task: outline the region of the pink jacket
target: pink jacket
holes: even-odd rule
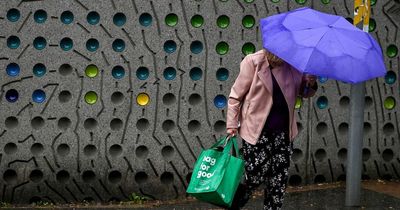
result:
[[[256,143],[271,109],[273,103],[272,98],[272,83],[271,72],[267,58],[262,49],[256,52],[248,55],[241,61],[239,74],[232,86],[228,101],[227,118],[226,128],[238,128],[239,135],[246,141],[254,145]],[[302,80],[302,74],[286,62],[283,66],[273,68],[273,73],[285,97],[289,110],[289,134],[291,142],[297,136],[298,132],[294,110],[296,98],[298,94]]]

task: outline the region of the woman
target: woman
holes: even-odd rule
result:
[[[242,149],[245,162],[246,179],[244,185],[239,185],[231,209],[238,209],[246,204],[254,189],[265,182],[264,209],[281,209],[288,178],[288,172],[293,146],[292,141],[298,133],[294,109],[297,96],[310,97],[314,95],[317,88],[316,77],[312,75],[303,75],[293,67],[273,54],[264,49],[245,56],[240,65],[240,72],[231,89],[228,102],[227,119],[227,133],[231,135],[239,134],[243,140]]]

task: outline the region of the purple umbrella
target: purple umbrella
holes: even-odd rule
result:
[[[386,71],[382,53],[379,45],[372,36],[354,26],[343,17],[320,12],[306,7],[261,19],[260,23],[263,42],[263,47],[281,58],[303,73],[307,73],[351,83],[357,83],[385,75]]]

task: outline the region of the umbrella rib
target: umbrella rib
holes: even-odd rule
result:
[[[343,54],[345,52],[345,48],[344,47],[338,38],[338,36],[334,36],[336,40],[337,40],[339,44],[342,49]],[[336,34],[336,31],[333,32]]]
[[[327,30],[321,37],[318,42],[317,42],[315,46],[319,46],[318,45],[321,41],[323,37],[327,34]],[[310,58],[312,54],[313,54],[316,49],[316,47],[313,47],[312,51],[310,55]],[[309,60],[308,60],[304,70],[308,68],[307,67],[309,64]]]
[[[292,32],[305,31],[306,30],[315,29],[327,27],[326,25],[324,26],[310,28],[306,28],[297,30],[293,30],[289,29],[285,26],[284,27],[288,30]]]

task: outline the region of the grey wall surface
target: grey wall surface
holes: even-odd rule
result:
[[[195,160],[202,149],[208,147],[225,133],[226,99],[239,70],[239,62],[253,45],[257,51],[262,48],[258,19],[303,6],[352,18],[353,1],[305,0],[223,0],[142,0],[35,0],[2,0],[0,7],[0,201],[18,203],[43,201],[57,202],[126,200],[131,192],[159,199],[167,199],[184,196]],[[400,2],[377,0],[372,7],[371,33],[381,44],[389,73],[386,77],[370,81],[366,86],[366,103],[364,124],[363,179],[398,179],[400,171],[399,102],[399,57],[397,48],[400,44],[398,30],[400,19]],[[345,180],[346,152],[349,122],[350,86],[344,83],[320,78],[318,92],[314,98],[299,101],[296,111],[300,133],[296,140],[288,184],[297,185]],[[216,51],[222,41],[230,46],[226,54]],[[88,15],[97,12],[100,18],[96,24],[96,16]],[[47,41],[44,46],[37,37],[42,37]],[[229,18],[229,26],[225,23],[223,14]],[[70,11],[74,19],[69,18],[65,11]],[[250,46],[248,51],[241,50],[243,46]],[[90,39],[98,40],[98,49],[94,43]]]

